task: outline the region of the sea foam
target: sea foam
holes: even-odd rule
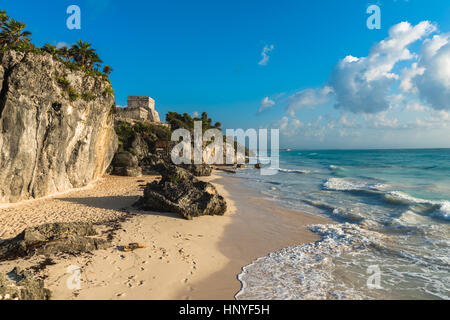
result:
[[[342,254],[365,250],[376,245],[381,246],[381,240],[384,236],[375,232],[369,231],[352,224],[343,224],[317,225],[309,226],[310,230],[320,235],[322,239],[313,243],[285,248],[258,259],[251,264],[243,268],[241,273],[238,277],[242,284],[242,288],[235,298],[244,300],[251,299],[366,299],[370,298],[361,290],[349,286],[343,281],[334,275],[335,264],[334,259]]]

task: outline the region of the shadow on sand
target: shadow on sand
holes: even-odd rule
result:
[[[115,195],[113,196],[97,197],[75,198],[71,197],[61,198],[57,198],[56,200],[68,202],[83,205],[88,207],[101,209],[112,210],[127,212],[134,214],[155,215],[179,219],[185,219],[179,215],[175,213],[166,212],[146,211],[137,209],[132,206],[139,198],[139,196],[119,196]]]

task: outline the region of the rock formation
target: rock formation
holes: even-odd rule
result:
[[[0,54],[0,202],[5,203],[40,197],[78,187],[82,187],[104,174],[112,159],[117,148],[117,138],[113,127],[112,112],[114,104],[114,98],[110,84],[104,79],[87,74],[83,71],[70,69],[49,54],[22,53],[14,50],[10,50]]]
[[[0,273],[0,300],[47,300],[50,298],[51,294],[50,290],[44,288],[44,281],[35,279],[29,271],[23,271],[16,267],[7,276]]]
[[[206,176],[211,176],[212,172],[212,168],[210,165],[204,164],[182,164],[181,167],[187,170],[195,176],[199,177]]]
[[[116,175],[123,176],[140,177],[142,174],[142,170],[140,166],[139,168],[137,157],[129,152],[123,151],[125,152],[120,152],[115,155],[111,165],[112,169],[111,174]]]
[[[46,224],[36,227],[28,228],[14,238],[5,241],[0,244],[0,261],[5,260],[13,260],[22,257],[28,257],[34,255],[47,255],[59,253],[71,253],[90,252],[95,250],[108,248],[110,245],[105,239],[92,237],[98,234],[91,224],[85,223],[78,223],[60,223]]]
[[[163,212],[173,212],[178,214],[187,219],[204,215],[223,215],[226,211],[227,205],[223,197],[219,195],[216,189],[211,183],[200,181],[196,178],[188,171],[177,166],[169,165],[164,165],[157,170],[162,174],[162,178],[159,183],[155,182],[148,184],[144,191],[144,195],[134,206],[144,210]]]

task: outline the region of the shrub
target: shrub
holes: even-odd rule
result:
[[[80,96],[79,94],[75,92],[75,91],[71,86],[68,91],[70,101],[76,101]]]
[[[103,94],[105,97],[108,96],[112,96],[114,93],[114,88],[113,90],[111,86],[107,86],[104,91]]]
[[[95,100],[96,98],[95,94],[89,91],[90,92],[83,93],[81,96],[83,100],[89,102]]]
[[[64,89],[68,89],[70,84],[69,80],[65,77],[57,77],[56,80],[59,85]]]
[[[135,137],[135,133],[130,125],[126,123],[120,123],[119,125],[115,127],[116,133],[118,137],[119,142],[119,146],[124,150],[128,150],[131,148],[131,144],[133,140]]]

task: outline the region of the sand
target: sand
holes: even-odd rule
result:
[[[227,200],[228,210],[224,216],[207,216],[188,221],[174,214],[146,212],[134,210],[130,207],[142,193],[142,186],[158,177],[146,176],[138,178],[105,176],[101,181],[87,188],[44,199],[30,201],[0,209],[0,239],[12,238],[26,227],[51,222],[78,221],[104,222],[132,215],[129,219],[122,223],[113,240],[112,248],[78,256],[66,256],[52,257],[54,265],[49,265],[37,273],[44,279],[46,287],[52,291],[54,299],[232,299],[240,289],[240,282],[236,279],[241,268],[259,257],[287,246],[318,240],[317,236],[307,230],[305,225],[331,222],[324,218],[280,208],[273,202],[265,200],[241,186],[238,179],[214,175],[204,179],[212,182]],[[10,271],[16,265],[26,268],[38,265],[46,257],[34,257],[30,259],[0,263],[0,272]],[[120,251],[120,246],[135,242],[143,244],[147,247],[130,252]],[[81,275],[78,283],[77,273]]]

